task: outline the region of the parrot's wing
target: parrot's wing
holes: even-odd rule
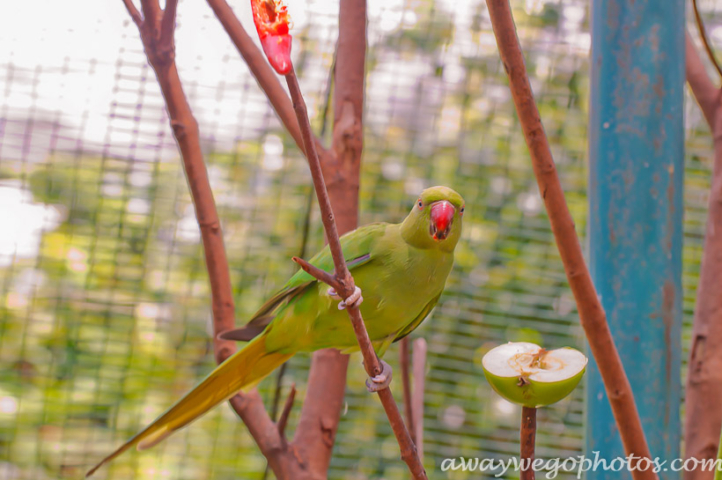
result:
[[[279,305],[285,301],[289,301],[297,295],[302,294],[312,282],[308,282],[289,288],[288,286],[278,292],[266,302],[244,327],[223,332],[218,335],[218,337],[225,340],[244,341],[250,341],[265,330],[266,326],[273,320],[275,310]]]
[[[395,337],[394,342],[398,341],[410,334],[414,330],[415,330],[426,317],[431,312],[438,302],[441,295],[441,293],[428,302],[416,318],[408,325]]]
[[[302,294],[313,284],[317,281],[314,277],[300,269],[283,287],[262,306],[244,327],[221,333],[219,337],[226,340],[249,341],[264,331],[274,318],[276,309],[282,304],[290,301],[295,297]],[[372,259],[371,248],[374,240],[383,234],[389,225],[385,223],[374,223],[357,229],[345,235],[340,238],[342,248],[348,269],[352,271],[356,268],[367,263]],[[334,271],[334,262],[327,245],[319,253],[309,260],[309,263],[329,273]]]

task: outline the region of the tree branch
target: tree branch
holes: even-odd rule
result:
[[[166,0],[166,7],[163,14],[161,22],[161,29],[160,42],[164,44],[169,44],[174,45],[174,36],[176,16],[178,0]]]
[[[146,28],[154,29],[158,27],[157,22],[159,18],[162,14],[162,10],[160,9],[159,0],[140,0],[141,4],[142,11],[144,19],[144,24]],[[157,29],[154,33],[157,35],[159,32]]]
[[[708,56],[712,64],[713,64],[719,75],[722,79],[722,68],[717,60],[715,55],[712,49],[707,36],[705,27],[698,8],[697,0],[692,0],[692,4],[696,22],[703,45]]]
[[[337,174],[329,180],[327,186],[339,219],[342,232],[355,228],[358,221],[358,200],[361,156],[363,148],[363,108],[365,77],[365,61],[367,36],[366,27],[367,19],[366,0],[340,0],[339,25],[339,35],[336,55],[334,92],[334,122],[332,150],[334,157]]]
[[[399,343],[399,361],[401,372],[403,391],[403,396],[404,412],[406,419],[406,423],[410,433],[413,443],[418,446],[418,441],[416,437],[416,433],[413,408],[412,405],[412,393],[410,375],[410,366],[409,337],[405,336]]]
[[[253,390],[249,393],[232,397],[229,402],[247,427],[251,435],[258,445],[261,452],[266,458],[277,479],[282,480],[294,480],[298,478],[295,472],[305,467],[300,462],[292,446],[289,445],[279,431],[278,427],[269,416],[257,391]]]
[[[535,473],[533,465],[535,458],[536,417],[537,415],[537,408],[529,407],[524,406],[522,409],[522,414],[520,432],[520,447],[521,467],[520,480],[535,480]]]
[[[131,0],[122,0],[128,12],[136,26],[140,27],[142,23],[142,17],[140,13]]]
[[[206,0],[248,66],[252,74],[268,98],[279,118],[302,152],[306,152],[291,102],[272,68],[268,64],[263,53],[255,44],[252,39],[247,33],[229,5],[225,0]],[[316,145],[323,158],[328,154],[318,139],[314,139]]]
[[[412,362],[414,383],[413,388],[412,409],[414,420],[413,422],[415,430],[415,443],[419,457],[423,463],[424,453],[424,440],[423,436],[424,410],[425,378],[427,348],[427,344],[425,338],[419,338],[414,341],[413,348]]]
[[[508,0],[486,0],[501,58],[509,78],[511,92],[530,153],[534,172],[547,212],[569,283],[576,300],[580,319],[601,374],[626,453],[652,459],[634,400],[633,394],[606,320],[606,316],[591,279],[557,173],[556,168],[533,95],[527,74],[512,14]],[[657,475],[651,471],[634,470],[631,474],[635,480],[656,479]]]
[[[305,105],[293,68],[286,78],[294,107],[301,130],[304,143],[307,149],[309,164],[321,212],[321,216],[335,268],[334,279],[329,279],[329,283],[345,301],[355,292],[354,280],[346,265],[343,254],[331,204],[326,188],[320,163],[315,147]],[[416,449],[404,424],[390,389],[386,388],[378,392],[378,394],[400,447],[402,459],[406,462],[415,479],[427,479],[426,474],[416,453]],[[364,361],[364,365],[368,375],[372,377],[382,373],[381,364],[373,348],[357,305],[349,305],[346,309],[352,324]],[[315,268],[307,268],[311,275],[317,274],[320,281],[328,280],[327,273]]]
[[[714,85],[706,71],[705,67],[699,54],[688,31],[685,40],[685,61],[686,77],[693,94],[699,105],[711,130],[713,129],[715,113],[718,109],[720,101],[720,90]]]
[[[358,225],[358,198],[361,158],[363,144],[362,120],[365,74],[366,30],[367,17],[365,0],[341,0],[339,15],[339,35],[335,57],[333,101],[334,115],[333,146],[322,158],[321,166],[340,235],[352,230]],[[313,353],[308,382],[308,395],[304,403],[293,443],[309,461],[310,477],[325,477],[329,465],[343,403],[349,357],[332,348]]]
[[[336,276],[322,270],[309,263],[303,259],[296,257],[292,257],[292,260],[298,264],[304,271],[320,281],[327,284],[339,292],[345,289],[345,286],[337,280]]]
[[[295,382],[291,387],[290,391],[281,414],[277,423],[277,428],[280,436],[285,439],[285,430],[293,405],[295,398],[296,393]]]
[[[308,192],[305,209],[306,212],[303,224],[301,245],[299,251],[299,257],[302,258],[306,256],[311,222],[311,216],[313,208],[315,195],[313,188]],[[321,115],[321,125],[319,137],[324,138],[328,122],[328,114],[330,103],[330,95],[332,83],[332,78],[334,67],[335,59],[331,67],[326,87],[324,106]],[[281,384],[286,368],[287,364],[283,364],[279,370],[276,379],[276,389],[275,389],[271,412],[272,418],[276,418],[277,409],[280,396]],[[263,480],[268,476],[268,465],[263,476]]]
[[[722,400],[722,350],[713,347],[722,343],[722,297],[719,293],[722,289],[722,91],[714,86],[688,33],[686,43],[686,74],[689,85],[706,119],[713,137],[714,155],[711,184],[708,202],[708,214],[697,294],[687,379],[685,403],[685,454],[687,458],[716,459],[722,423],[722,412],[718,407]],[[715,473],[695,469],[684,473],[684,480],[711,480]]]
[[[154,70],[164,98],[174,136],[178,144],[194,204],[202,240],[211,289],[214,337],[213,344],[216,360],[219,364],[235,352],[235,342],[219,339],[218,333],[234,328],[235,308],[229,270],[221,228],[200,145],[198,125],[185,95],[175,62],[174,30],[177,0],[168,0],[166,11],[161,11],[157,0],[142,0],[143,18],[129,0],[123,0],[129,13],[138,26],[149,63]],[[292,456],[267,413],[257,391],[244,395],[236,395],[229,402],[244,422],[279,479],[292,479],[287,473],[288,458]]]

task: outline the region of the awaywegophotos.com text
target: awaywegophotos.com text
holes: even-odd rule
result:
[[[685,471],[722,471],[722,460],[716,459],[700,459],[694,458],[666,460],[657,457],[653,459],[643,458],[633,455],[625,457],[618,457],[611,460],[600,458],[599,452],[595,451],[592,458],[582,455],[565,458],[556,458],[544,459],[540,458],[522,460],[517,457],[512,457],[505,460],[496,458],[467,458],[463,457],[447,458],[442,461],[440,467],[442,471],[471,471],[486,472],[500,478],[510,471],[526,470],[530,463],[533,470],[548,479],[555,479],[560,472],[575,473],[577,478],[581,478],[584,473],[590,471],[610,471],[615,472],[652,471],[656,473],[670,471],[676,472]]]

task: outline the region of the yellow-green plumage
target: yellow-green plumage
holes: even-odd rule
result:
[[[361,288],[364,300],[360,308],[370,338],[378,354],[382,356],[391,343],[412,332],[435,306],[442,292],[453,263],[453,251],[460,236],[464,202],[459,194],[445,187],[434,187],[424,191],[402,224],[381,223],[364,226],[341,237],[342,251],[357,286]],[[328,286],[318,282],[306,272],[298,271],[280,291],[265,303],[244,329],[238,330],[237,338],[254,337],[248,345],[220,365],[190,392],[150,425],[89,471],[88,476],[102,465],[132,447],[149,448],[241,390],[248,390],[297,352],[336,348],[347,353],[358,350],[356,338],[346,312],[338,309],[338,300],[328,295]],[[448,226],[444,239],[436,239],[432,227],[431,207],[442,203],[451,204],[453,217]],[[333,271],[333,261],[327,246],[308,262],[328,272]]]

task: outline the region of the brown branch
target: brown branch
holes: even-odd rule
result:
[[[285,439],[279,432],[278,426],[272,421],[265,408],[262,400],[256,389],[248,393],[232,397],[229,402],[247,427],[251,435],[257,443],[262,454],[267,458],[269,466],[278,480],[295,480],[298,469],[303,469],[304,465],[300,464],[293,447],[288,445]]]
[[[308,160],[311,171],[314,187],[321,210],[321,217],[335,269],[335,275],[331,276],[322,270],[306,262],[298,262],[299,259],[295,259],[307,272],[319,280],[332,286],[344,299],[354,293],[353,280],[345,262],[341,246],[334,216],[314,140],[311,130],[306,107],[295,72],[292,70],[286,77],[294,108],[301,130],[302,138],[308,154]]]
[[[363,145],[362,122],[365,74],[365,61],[367,34],[366,29],[366,0],[340,0],[339,25],[339,34],[334,72],[335,76],[334,89],[334,122],[332,150],[336,175],[330,177],[327,185],[338,218],[341,232],[348,231],[356,227],[358,220],[358,199],[361,157]]]
[[[162,10],[160,9],[159,0],[140,0],[145,25],[154,27],[155,31],[152,33],[159,34],[159,25],[157,25],[157,21],[162,14]]]
[[[312,135],[305,105],[295,73],[292,69],[286,78],[308,156],[309,165],[321,212],[321,216],[335,268],[334,278],[329,283],[345,300],[355,292],[354,280],[346,265],[340,243],[333,212]],[[378,394],[400,446],[402,459],[406,462],[415,479],[427,479],[426,474],[416,453],[416,449],[404,424],[389,387],[378,392]],[[365,368],[369,376],[376,376],[383,372],[367,332],[358,305],[351,305],[346,309],[352,324],[364,361]],[[328,278],[326,272],[313,268],[307,268],[311,275],[317,274],[317,279],[323,281]]]
[[[713,347],[722,343],[722,296],[720,292],[722,288],[722,91],[714,86],[706,71],[701,59],[688,34],[686,41],[686,76],[691,89],[710,127],[714,145],[714,159],[708,205],[708,213],[692,334],[685,400],[685,454],[686,458],[716,459],[722,423],[722,411],[717,407],[722,401],[722,350]],[[712,480],[715,472],[696,469],[684,472],[684,480]]]
[[[692,4],[696,22],[703,45],[710,60],[714,66],[718,73],[722,79],[722,68],[718,62],[709,42],[706,32],[705,26],[698,8],[697,0],[692,0]]]
[[[335,57],[333,98],[334,104],[333,148],[322,156],[322,167],[330,200],[335,214],[339,233],[343,234],[356,228],[358,220],[358,198],[362,145],[362,119],[365,73],[366,29],[367,14],[365,0],[341,0],[339,15],[339,37]],[[313,353],[308,382],[308,395],[302,409],[293,444],[309,461],[309,477],[325,477],[331,459],[335,437],[343,405],[349,357],[332,348]]]
[[[419,338],[414,341],[413,348],[413,357],[412,362],[414,383],[413,387],[412,410],[414,419],[413,423],[415,430],[415,443],[419,457],[423,462],[424,452],[423,431],[424,409],[425,377],[427,348],[427,344],[424,338]]]
[[[536,408],[523,406],[522,413],[520,433],[520,445],[521,469],[520,480],[535,480],[535,472],[533,468],[533,464],[535,457],[536,416],[537,412]]]
[[[404,412],[407,426],[414,444],[418,445],[416,433],[412,403],[412,392],[410,379],[409,350],[409,336],[402,339],[399,343],[399,350],[400,366],[402,379]]]
[[[295,399],[296,391],[295,383],[291,385],[291,389],[288,396],[281,414],[277,423],[277,429],[281,437],[285,439],[285,430],[293,405]]]
[[[277,415],[282,387],[282,382],[288,363],[283,363],[277,371],[274,394],[270,411],[268,414],[271,420],[278,419]],[[270,468],[270,460],[266,466],[261,480],[267,480]],[[278,423],[276,425],[278,429]],[[283,433],[279,431],[279,433]]]
[[[173,31],[176,25],[165,15],[175,17],[173,6],[176,1],[168,0],[169,10],[163,11],[159,9],[157,1],[143,0],[143,19],[139,28],[149,61],[156,74],[166,105],[173,133],[179,147],[185,171],[187,176],[201,234],[211,288],[213,319],[216,332],[234,328],[234,303],[227,258],[223,241],[222,232],[199,141],[199,128],[183,90],[174,59]],[[213,340],[216,348],[216,358],[219,362],[225,360],[234,350],[234,342],[217,339]]]
[[[714,131],[715,115],[719,107],[721,98],[719,89],[714,85],[707,73],[699,54],[689,33],[687,31],[685,41],[685,62],[686,78],[711,130]]]
[[[309,263],[303,259],[296,257],[292,257],[292,260],[298,264],[303,270],[322,282],[327,284],[334,288],[337,292],[341,292],[346,287],[339,282],[335,276],[320,269]]]
[[[312,188],[307,195],[305,210],[305,216],[302,229],[302,238],[299,253],[300,258],[305,257],[307,252],[312,213],[315,195]],[[324,105],[321,115],[321,125],[319,137],[324,138],[328,122],[328,114],[330,103],[330,95],[332,82],[333,68],[332,64],[327,82]],[[281,383],[288,363],[284,363],[279,370],[276,379],[276,387],[273,400],[271,414],[272,418],[276,418],[281,388]],[[264,472],[263,479],[264,480],[268,477],[269,466],[267,466]]]
[[[220,222],[205,165],[199,139],[199,127],[185,95],[175,62],[175,49],[174,40],[176,0],[168,0],[166,11],[161,10],[157,0],[142,0],[143,18],[129,0],[124,0],[130,15],[138,25],[144,47],[150,64],[155,72],[168,112],[173,133],[179,147],[199,225],[210,282],[214,331],[213,344],[216,360],[219,364],[235,352],[235,342],[219,339],[219,333],[233,328],[235,308],[229,270]],[[285,472],[290,454],[267,413],[260,397],[255,391],[245,395],[237,395],[230,400],[231,405],[243,420],[269,462],[277,477],[282,479],[293,478]]]
[[[525,67],[523,55],[516,33],[514,21],[508,0],[486,0],[501,58],[509,78],[511,92],[530,153],[534,172],[546,209],[569,283],[575,298],[582,325],[601,374],[626,454],[651,459],[650,453],[629,382],[613,340],[603,308],[591,279],[557,173],[556,168],[533,95]],[[635,480],[656,479],[657,475],[651,471],[634,470],[631,474]]]
[[[174,45],[174,36],[176,16],[178,0],[166,0],[166,7],[163,13],[161,23],[160,42],[163,44],[169,44]]]
[[[275,385],[274,394],[270,411],[269,415],[273,419],[277,419],[278,408],[279,404],[282,387],[282,382],[285,372],[288,363],[284,363],[278,368]]]
[[[131,0],[122,0],[125,6],[134,23],[139,27],[142,23],[142,17],[140,13]]]
[[[262,55],[252,42],[226,2],[222,0],[207,0],[273,105],[282,121],[297,143],[310,159],[309,145],[314,145],[323,157],[322,170],[328,181],[328,197],[339,215],[339,231],[344,233],[355,228],[357,224],[359,174],[362,145],[361,125],[366,39],[366,6],[363,0],[345,0],[341,5],[338,56],[344,58],[343,67],[335,68],[336,75],[334,141],[333,153],[322,149],[319,141],[308,134],[304,142],[297,123],[290,118],[288,100]],[[343,400],[348,356],[331,349],[314,352],[308,383],[309,394],[304,404],[293,445],[300,457],[308,461],[305,470],[295,475],[324,476],[328,467]],[[338,292],[343,294],[344,289],[339,287]],[[302,121],[308,122],[306,113]],[[382,398],[388,395],[384,392]]]
[[[296,476],[293,480],[313,480],[326,477],[331,457],[341,411],[343,407],[349,356],[341,354],[336,349],[324,349],[315,352],[312,356],[306,391],[306,397],[303,404],[292,444],[302,459],[307,463],[306,471]]]
[[[308,395],[303,405],[294,442],[299,458],[305,458],[308,463],[306,469],[296,475],[323,476],[328,469],[344,396],[348,358],[332,348],[313,353],[308,382]],[[289,98],[261,52],[250,38],[225,0],[208,0],[209,4],[259,84],[266,94],[278,116],[301,150],[306,154],[298,123]],[[339,232],[344,233],[357,227],[359,164],[360,166],[360,149],[355,162],[356,168],[341,168],[348,163],[337,162],[332,151],[324,149],[318,139],[314,139],[317,150],[320,154],[325,177],[329,179],[329,194],[334,207],[340,215]],[[356,42],[362,48],[352,45],[344,48],[343,54],[358,58],[359,53],[352,53],[358,50],[361,56],[360,82],[353,82],[355,89],[350,95],[359,99],[356,103],[361,105],[363,96],[363,61],[365,49],[365,7],[361,15],[353,18],[347,15],[342,26],[340,36],[344,36],[344,26],[348,26],[349,22],[364,23],[363,35],[357,37]],[[359,77],[359,72],[357,68],[342,74],[341,81],[347,76]],[[350,138],[360,137],[360,110],[356,113],[359,119],[357,132],[349,134]],[[350,183],[357,188],[348,188]]]
[[[268,64],[263,53],[255,44],[243,27],[226,0],[206,0],[248,66],[252,74],[268,98],[279,118],[302,152],[306,153],[297,120],[293,111],[293,107],[289,98],[272,68]],[[317,139],[314,141],[323,158],[328,154]]]

